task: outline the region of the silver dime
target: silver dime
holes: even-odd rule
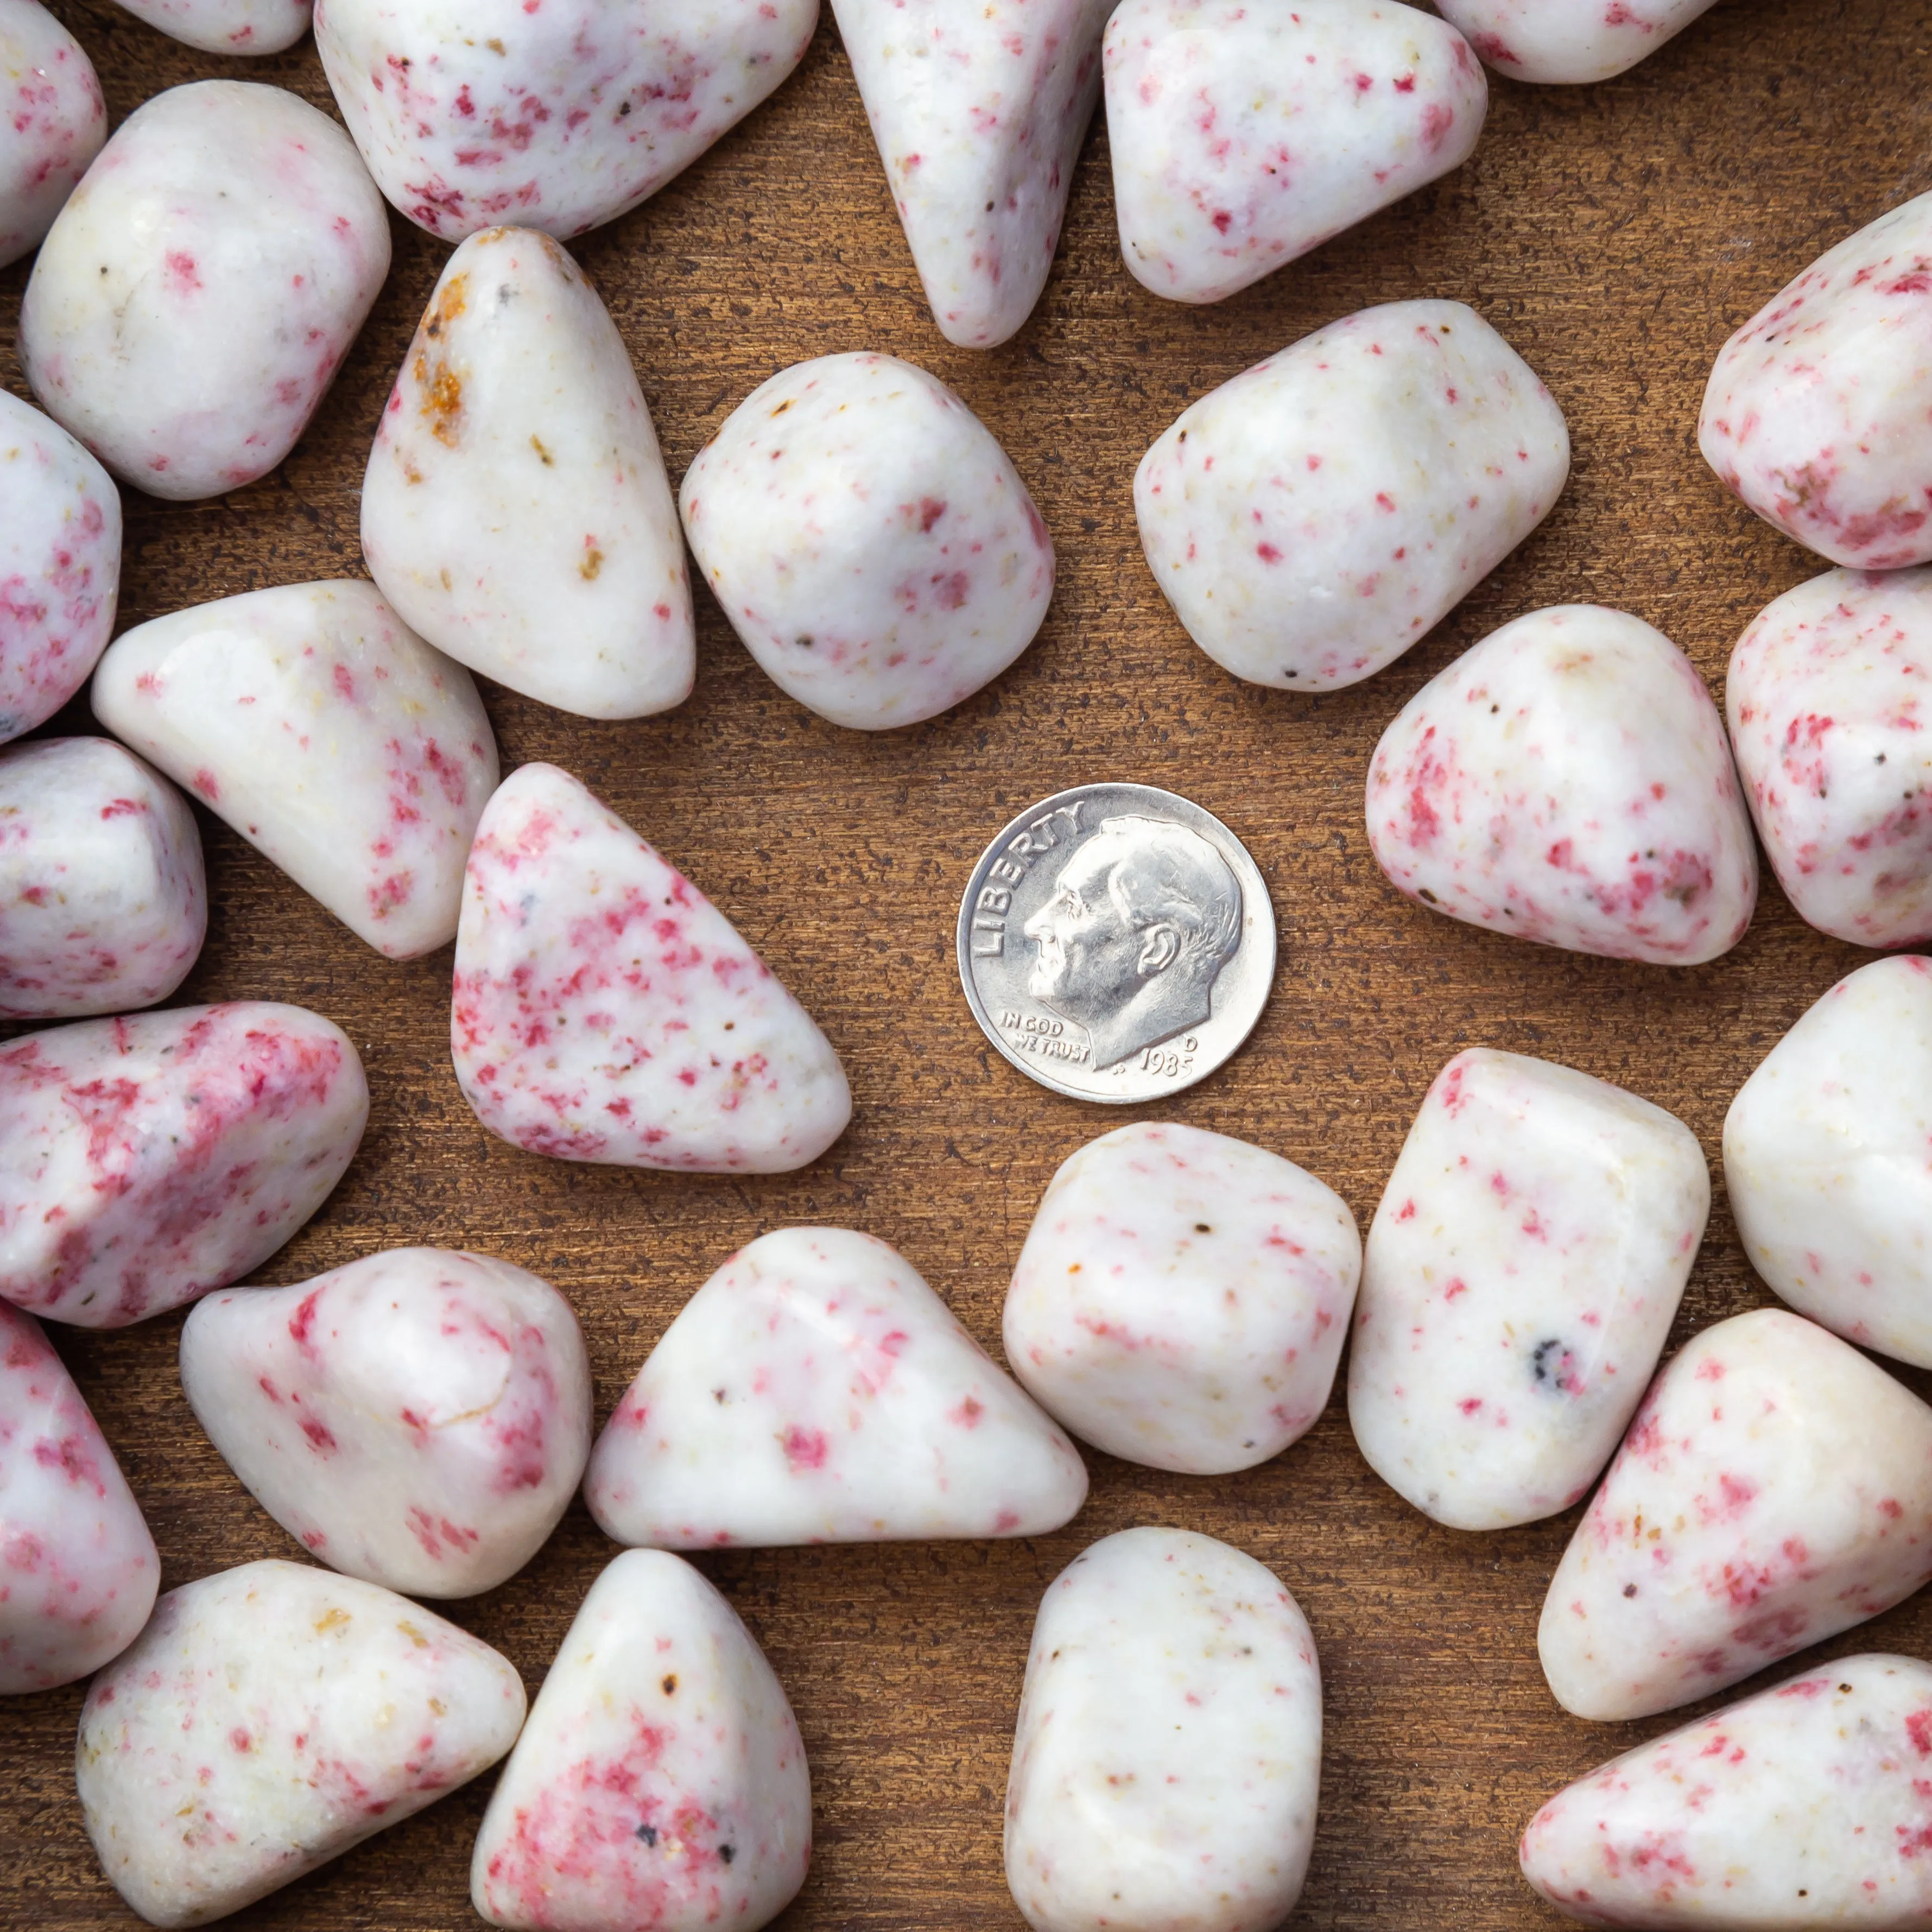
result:
[[[986,1034],[1009,1060],[1043,1086],[1074,1097],[1114,1104],[1155,1100],[1189,1087],[1222,1066],[1251,1031],[1265,1004],[1276,958],[1272,904],[1259,872],[1238,838],[1214,815],[1184,798],[1151,786],[1120,783],[1092,784],[1058,794],[1015,818],[986,848],[968,880],[958,922],[958,957],[965,996]]]

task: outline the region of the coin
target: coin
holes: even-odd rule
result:
[[[965,997],[984,1032],[1004,1057],[1042,1085],[1072,1097],[1114,1104],[1155,1100],[1188,1088],[1221,1066],[1250,1033],[1265,1004],[1276,958],[1273,905],[1258,869],[1238,840],[1216,818],[1187,800],[1153,786],[1103,782],[1058,793],[1015,818],[988,845],[969,877],[958,921],[957,953]]]

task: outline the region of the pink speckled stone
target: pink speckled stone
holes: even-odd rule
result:
[[[32,1317],[0,1304],[0,1696],[36,1691],[63,1684],[96,1670],[132,1642],[147,1620],[158,1586],[160,1563],[149,1530],[111,1451],[75,1384]]]
[[[1654,1382],[1552,1579],[1539,1624],[1538,1651],[1552,1693],[1573,1715],[1606,1722],[1645,1716],[1701,1698],[1894,1606],[1932,1577],[1932,1410],[1848,1344],[1786,1310],[1765,1308],[1723,1322],[1693,1337]]]
[[[1932,193],[1893,208],[1822,256],[1732,335],[1719,353],[1706,389],[1699,424],[1699,446],[1712,469],[1749,507],[1792,538],[1841,566],[1878,571],[1932,562]]]
[[[361,509],[362,546],[373,578],[404,621],[460,663],[514,690],[579,715],[612,719],[652,715],[684,701],[695,675],[694,628],[682,532],[652,421],[622,338],[590,282],[558,243],[535,230],[491,229],[464,241],[446,264],[391,394],[364,476]]]
[[[704,1576],[678,1556],[636,1549],[618,1556],[597,1577],[566,1635],[494,1793],[474,1848],[471,1884],[475,1909],[492,1925],[535,1932],[757,1932],[794,1897],[805,1879],[811,1848],[811,1789],[804,1746],[782,1687],[734,1610]]]
[[[327,390],[388,273],[391,245],[384,206],[339,124],[290,92],[260,84],[207,80],[170,89],[145,102],[116,131],[63,208],[40,250],[21,308],[19,353],[40,404],[123,479],[157,496],[190,500],[242,488],[275,468],[292,448]]]
[[[205,52],[231,56],[262,56],[281,52],[294,45],[310,29],[312,0],[117,0],[116,3],[166,35]]]
[[[182,1332],[179,1364],[184,1394],[218,1449],[262,1506],[317,1559],[346,1574],[417,1597],[460,1598],[489,1590],[524,1567],[549,1536],[576,1491],[591,1444],[591,1388],[584,1341],[570,1306],[552,1286],[508,1262],[421,1246],[391,1250],[290,1287],[218,1292],[198,1303]]]
[[[1762,1280],[1800,1312],[1858,1344],[1923,1367],[1932,1367],[1932,960],[1915,954],[1871,962],[1833,986],[1772,1048],[1733,1099],[1724,1122],[1723,1148],[1727,1193],[1744,1250]]]
[[[269,1559],[204,1576],[162,1597],[138,1642],[92,1684],[80,1716],[76,1778],[86,1829],[106,1876],[135,1912],[158,1927],[198,1926],[238,1910],[412,1815],[488,1768],[513,1744],[526,1708],[521,1681],[508,1660],[462,1630],[387,1590],[320,1569]]]
[[[1912,945],[1932,938],[1932,748],[1926,734],[1932,706],[1932,568],[1876,574],[1834,569],[1783,595],[1761,612],[1738,643],[1730,662],[1725,703],[1732,747],[1754,818],[1774,872],[1796,910],[1812,926],[1852,944],[1875,947]]]
[[[1556,1795],[1530,1821],[1519,1849],[1523,1876],[1538,1894],[1570,1918],[1593,1925],[1704,1932],[1807,1932],[1813,1927],[1904,1932],[1932,1917],[1932,1665],[1904,1656],[1868,1654],[1838,1659],[1629,1751]]]
[[[1719,956],[1743,938],[1756,903],[1756,848],[1720,718],[1698,674],[1670,640],[1633,616],[1575,604],[1531,613],[1490,634],[1423,687],[1388,728],[1376,749],[1366,791],[1369,838],[1379,866],[1400,891],[1442,913],[1492,930],[1568,950],[1663,964],[1696,964]]]
[[[1063,1426],[1110,1454],[1160,1468],[1211,1474],[1249,1468],[1282,1452],[1312,1426],[1330,1396],[1360,1274],[1361,1244],[1346,1203],[1317,1178],[1266,1149],[1181,1124],[1143,1122],[1089,1142],[1060,1167],[1042,1197],[1008,1288],[1004,1315],[1004,1351],[1018,1381]]]
[[[1318,691],[1346,687],[1373,674],[1411,647],[1535,529],[1556,501],[1568,474],[1570,446],[1562,414],[1534,372],[1483,319],[1461,303],[1426,300],[1379,305],[1327,326],[1214,390],[1183,412],[1145,454],[1134,481],[1136,516],[1149,566],[1192,640],[1234,676],[1279,688]]]
[[[1524,82],[1581,84],[1607,79],[1638,64],[1708,10],[1715,0],[1440,0],[1440,11],[1468,39],[1482,58],[1499,74]]]
[[[207,924],[207,895],[200,835],[187,802],[164,779],[110,740],[82,738],[38,741],[0,751],[0,1017],[41,1018],[74,1018],[151,1006],[174,992],[200,956]]]
[[[580,0],[317,0],[314,28],[323,67],[347,126],[382,194],[412,222],[448,241],[509,220],[565,239],[618,217],[660,190],[778,88],[802,59],[816,28],[818,0],[634,0],[622,8]]]
[[[1433,1082],[1403,1146],[1370,1228],[1349,1366],[1349,1420],[1366,1461],[1406,1499],[1435,1520],[1467,1531],[1500,1528],[1552,1515],[1582,1499],[1615,1450],[1656,1366],[1702,1235],[1711,1196],[1704,1155],[1688,1127],[1650,1102],[1573,1070],[1513,1054],[1476,1048],[1453,1058]]]
[[[91,692],[100,721],[193,793],[357,934],[388,958],[410,958],[446,945],[456,933],[466,855],[500,771],[494,735],[470,675],[409,631],[370,584],[345,580],[265,589],[176,612],[123,634],[102,660]]]
[[[1258,7],[1243,0],[1124,0],[1107,25],[1105,56],[1108,128],[1123,256],[1134,277],[1155,294],[1195,304],[1221,301],[1457,166],[1474,151],[1487,110],[1487,82],[1463,37],[1433,16],[1391,0],[1298,0],[1295,7]]]
[[[452,1016],[452,1056],[464,1094],[486,1128],[518,1148],[563,1160],[711,1172],[780,1172],[808,1165],[839,1138],[850,1117],[850,1094],[836,1055],[808,1015],[704,895],[575,779],[552,765],[525,765],[504,784],[484,814],[470,854],[457,952]]]
[[[44,723],[72,697],[92,671],[112,633],[117,608],[123,532],[120,500],[112,479],[88,451],[47,417],[10,394],[0,391],[0,744]]]
[[[88,56],[65,27],[35,0],[0,0],[0,267],[27,253],[40,240],[106,139],[106,111],[99,82]]]
[[[266,1260],[316,1212],[347,1167],[366,1125],[369,1096],[361,1061],[348,1037],[328,1021],[297,1006],[237,1002],[88,1022],[23,1036],[0,1048],[0,1298],[50,1318],[94,1328],[118,1327],[170,1309],[232,1281]]]
[[[854,353],[818,358],[781,371],[741,404],[691,465],[679,498],[686,533],[705,578],[745,646],[782,689],[837,724],[879,730],[917,723],[956,705],[999,675],[1026,649],[1043,622],[1054,584],[1054,552],[1043,521],[1010,460],[992,435],[952,391],[924,370],[887,356]]]
[[[1046,1590],[1033,1631],[1007,1786],[1004,1864],[1015,1902],[1034,1932],[1268,1932],[1285,1920],[1300,1892],[1315,1838],[1322,1732],[1320,1670],[1313,1636],[1294,1598],[1270,1570],[1228,1544],[1185,1530],[1142,1526],[1101,1539],[1074,1560]]]
[[[987,348],[1008,340],[1028,320],[1047,280],[1060,233],[1075,166],[1100,91],[1100,42],[1111,0],[996,0],[964,8],[950,0],[833,0],[833,8],[902,224],[938,328],[951,343]]]
[[[848,1230],[789,1228],[761,1237],[729,1258],[686,1304],[634,1378],[594,1449],[584,1492],[593,1516],[620,1542],[669,1548],[1044,1534],[1069,1521],[1085,1498],[1087,1472],[1070,1442],[986,1355],[922,1280],[886,1244]]]

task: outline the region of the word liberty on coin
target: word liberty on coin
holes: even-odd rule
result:
[[[1042,1085],[1074,1097],[1112,1103],[1142,1102],[1180,1091],[1217,1070],[1241,1044],[1260,1016],[1274,975],[1276,938],[1271,902],[1258,870],[1238,839],[1215,817],[1185,799],[1153,787],[1124,783],[1092,784],[1057,794],[1016,818],[988,846],[970,875],[958,917],[958,951],[962,984],[976,1018],[1002,1054]]]

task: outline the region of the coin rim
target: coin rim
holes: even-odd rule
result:
[[[956,961],[962,987],[975,1022],[1002,1060],[1032,1082],[1065,1097],[1094,1105],[1119,1106],[1154,1105],[1185,1091],[1222,1070],[1246,1043],[1267,1008],[1279,962],[1278,926],[1270,891],[1248,846],[1217,815],[1193,800],[1162,788],[1132,780],[1094,780],[1062,789],[1013,816],[986,846],[969,869],[956,926]],[[1184,806],[1205,820],[1225,837],[1246,868],[1268,914],[1265,926],[1268,956],[1263,980],[1263,995],[1252,1016],[1220,1059],[1193,1076],[1153,1094],[1102,1096],[1073,1088],[1026,1064],[1008,1048],[992,1027],[970,967],[968,943],[975,888],[982,870],[1016,831],[1075,796],[1106,788],[1129,789]]]

